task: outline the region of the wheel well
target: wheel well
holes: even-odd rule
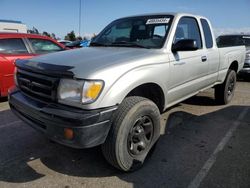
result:
[[[235,70],[236,74],[238,70],[238,63],[239,62],[235,61],[233,62],[232,62],[229,68],[229,69],[234,70]]]
[[[146,83],[148,84],[144,84],[137,87],[131,91],[129,93],[127,96],[139,96],[147,98],[153,101],[158,107],[160,112],[163,112],[165,103],[165,99],[164,94],[160,86],[156,84],[152,83]]]

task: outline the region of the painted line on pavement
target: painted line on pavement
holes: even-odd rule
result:
[[[228,131],[217,146],[216,148],[204,165],[195,177],[191,182],[188,187],[189,188],[198,188],[203,180],[207,175],[209,171],[213,165],[216,161],[216,159],[220,151],[222,151],[225,146],[228,142],[232,136],[235,130],[237,129],[241,122],[240,121],[244,118],[248,111],[248,108],[245,108],[240,114],[236,121],[234,121],[233,125]]]

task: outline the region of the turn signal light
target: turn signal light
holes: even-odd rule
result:
[[[74,134],[73,130],[69,128],[65,128],[64,131],[64,138],[68,140],[72,140],[74,136]]]

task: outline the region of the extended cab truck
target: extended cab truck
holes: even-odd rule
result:
[[[217,44],[219,48],[222,47],[227,47],[243,45],[246,46],[246,55],[245,62],[243,67],[244,68],[239,71],[238,76],[243,78],[247,80],[250,80],[250,35],[245,35],[242,34],[238,35],[222,35],[217,38]]]
[[[12,110],[16,115],[36,129],[44,133],[52,140],[65,145],[76,148],[84,148],[102,145],[103,154],[109,163],[120,170],[129,171],[138,169],[143,163],[147,155],[160,136],[160,113],[172,106],[208,88],[215,87],[215,99],[222,104],[230,102],[234,94],[236,79],[236,73],[242,68],[246,51],[244,46],[231,47],[218,49],[209,21],[204,17],[187,14],[173,14],[167,13],[127,17],[116,20],[106,27],[91,43],[89,48],[79,49],[51,54],[34,58],[29,60],[16,60],[16,88],[12,88],[9,95],[9,103]]]

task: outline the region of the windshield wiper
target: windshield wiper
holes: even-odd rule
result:
[[[92,42],[91,41],[90,46],[103,46],[107,47],[108,45],[101,43],[96,42]]]
[[[124,41],[119,41],[121,42],[114,42],[110,44],[113,46],[118,46],[129,47],[133,47],[144,48],[148,49],[150,48],[136,43]]]

